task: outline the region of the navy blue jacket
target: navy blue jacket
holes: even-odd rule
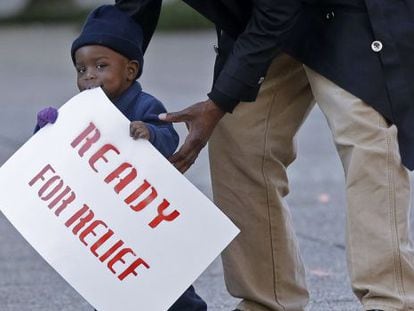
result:
[[[114,105],[131,121],[144,121],[150,131],[150,137],[149,141],[166,157],[172,155],[178,146],[179,138],[171,123],[162,122],[158,119],[158,115],[167,111],[160,101],[151,95],[142,91],[141,85],[136,81],[123,93],[119,99],[115,100]]]

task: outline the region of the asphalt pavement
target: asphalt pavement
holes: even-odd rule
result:
[[[345,261],[345,201],[343,173],[325,119],[316,107],[298,134],[298,158],[288,171],[291,182],[291,192],[287,197],[306,267],[311,298],[308,311],[352,311],[362,309],[350,290]],[[46,106],[60,106],[76,93],[75,74],[70,57],[70,45],[79,30],[75,27],[35,25],[26,27],[0,28],[0,164],[4,163],[31,135],[34,126],[36,111]],[[150,46],[145,61],[144,75],[141,81],[144,90],[160,98],[171,112],[206,98],[210,86],[214,59],[213,45],[215,41],[214,32],[187,32],[183,33],[157,34]],[[91,306],[62,279],[31,247],[5,218],[0,214],[0,311],[54,311],[91,310]],[[227,311],[232,309],[237,301],[226,292],[220,260],[216,259],[198,279],[195,284],[200,295],[205,298],[211,311]],[[186,175],[202,192],[211,197],[210,181],[206,151],[204,150],[195,164]],[[186,132],[184,125],[179,125],[178,129],[183,140]],[[412,214],[411,221],[414,225],[414,218]]]

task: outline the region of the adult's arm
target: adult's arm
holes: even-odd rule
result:
[[[138,23],[142,26],[144,40],[143,41],[143,51],[145,52],[148,46],[156,27],[158,21],[161,8],[162,0],[115,0],[115,6],[127,13]]]
[[[218,105],[223,110],[230,113],[240,101],[255,101],[259,87],[263,81],[267,71],[272,61],[277,54],[285,36],[287,36],[301,12],[301,4],[300,0],[253,0],[252,15],[244,31],[236,38],[233,48],[215,82],[211,91],[208,95],[210,99]]]
[[[237,37],[232,51],[214,84],[212,90],[208,95],[210,99],[193,105],[181,111],[164,115],[162,119],[171,122],[185,122],[189,131],[184,143],[177,152],[169,159],[180,171],[185,172],[195,161],[199,153],[206,144],[218,122],[226,112],[231,112],[240,101],[254,101],[257,95],[258,85],[262,83],[269,66],[276,55],[285,37],[294,24],[301,11],[301,5],[299,0],[255,0],[253,4],[253,9],[251,17],[243,33]]]

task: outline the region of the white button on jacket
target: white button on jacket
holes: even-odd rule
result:
[[[372,50],[375,52],[380,52],[382,50],[383,46],[382,42],[377,40],[375,41],[373,41],[371,45]]]

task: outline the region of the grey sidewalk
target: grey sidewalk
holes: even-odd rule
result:
[[[299,158],[289,170],[291,182],[291,193],[288,197],[307,270],[311,299],[309,310],[315,311],[334,310],[360,310],[359,305],[350,290],[346,270],[344,240],[345,200],[343,188],[344,181],[339,160],[335,152],[326,123],[319,110],[314,110],[299,134]],[[77,30],[69,27],[0,28],[0,165],[32,134],[36,112],[43,106],[59,106],[76,93],[75,74],[69,55],[69,48]],[[42,260],[2,215],[0,217],[0,311],[91,310],[89,305]],[[144,70],[143,88],[161,99],[172,112],[204,98],[210,87],[214,53],[212,48],[214,33],[162,34],[156,36],[147,54]],[[232,310],[235,300],[228,295],[224,287],[220,261],[216,260],[200,277],[196,283],[198,291],[207,301],[211,311]],[[205,150],[187,175],[190,180],[207,195],[211,196],[207,158]],[[184,126],[180,125],[179,129],[182,139],[185,134]]]

